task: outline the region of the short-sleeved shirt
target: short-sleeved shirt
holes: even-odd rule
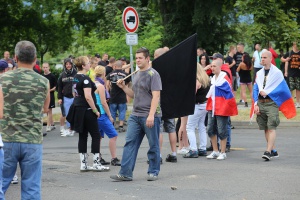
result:
[[[109,102],[111,103],[118,104],[123,104],[127,102],[126,95],[126,93],[120,88],[116,85],[117,80],[125,78],[128,74],[122,70],[120,69],[119,69],[112,71],[107,77],[107,81],[108,79],[111,83],[110,98]],[[128,77],[125,81],[126,85],[129,81],[130,83],[130,79]]]
[[[134,75],[132,90],[133,88],[134,96],[133,109],[132,114],[136,116],[145,117],[147,117],[149,114],[151,106],[151,102],[153,97],[152,95],[152,91],[161,91],[162,89],[162,85],[160,76],[157,71],[152,68],[149,68],[148,70],[142,71],[137,72],[135,76]],[[160,106],[159,104],[156,110],[155,117],[161,117],[161,114],[162,115]]]
[[[300,52],[299,50],[296,54],[294,51],[291,51],[287,53],[284,56],[284,58],[290,57],[291,58],[289,62],[288,69],[288,76],[291,77],[300,77]]]
[[[256,50],[253,54],[254,59],[255,57],[254,64],[254,68],[261,68],[264,67],[260,64],[261,62],[261,57],[262,51],[258,51]]]
[[[235,57],[233,57],[236,63],[235,67],[234,71],[235,69],[235,73],[232,73],[232,76],[236,76],[236,70],[241,62],[242,62],[242,58],[243,54],[248,54],[246,52],[242,53],[238,52],[233,56]],[[232,66],[231,70],[233,68]]]
[[[35,144],[41,144],[43,139],[42,132],[42,111],[48,90],[48,79],[38,74],[31,69],[20,68],[15,70],[4,73],[0,78],[0,82],[2,83],[2,87],[4,98],[4,117],[1,123],[2,132],[1,134],[4,142],[30,143]]]
[[[43,74],[43,76],[49,80],[50,88],[51,90],[52,88],[57,86],[57,81],[55,75],[51,73],[50,73],[46,75]],[[54,91],[51,91],[51,93],[54,93]]]
[[[94,92],[95,92],[97,88],[95,84],[87,75],[81,74],[77,74],[74,76],[73,83],[73,91],[75,95],[74,100],[73,102],[74,106],[85,107],[90,107],[88,103],[85,98],[84,92],[84,88],[91,88],[91,95],[94,101],[94,102],[96,106],[96,97]]]

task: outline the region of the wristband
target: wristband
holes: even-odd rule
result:
[[[93,112],[96,113],[99,111],[97,109],[93,109]]]

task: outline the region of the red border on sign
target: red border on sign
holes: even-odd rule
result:
[[[137,11],[132,7],[126,7],[123,12],[122,19],[123,25],[127,32],[132,33],[136,32],[136,31],[138,28],[139,23],[139,19]],[[130,29],[130,28],[126,26],[126,20],[125,18],[126,14],[128,11],[132,11],[135,15],[136,17],[136,21],[135,25],[136,24],[134,28],[132,29]]]

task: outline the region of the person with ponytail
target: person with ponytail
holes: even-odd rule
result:
[[[112,159],[111,160],[111,165],[116,166],[120,166],[121,164],[119,159],[117,158],[116,153],[116,142],[118,134],[114,127],[113,122],[114,124],[114,120],[110,112],[109,105],[108,107],[107,100],[108,100],[110,96],[108,92],[105,87],[105,84],[104,79],[106,75],[105,72],[106,71],[105,67],[101,66],[97,66],[94,71],[95,75],[95,81],[97,88],[95,92],[97,103],[97,104],[100,108],[100,111],[101,115],[99,119],[98,117],[98,122],[100,134],[100,145],[101,143],[101,138],[104,138],[104,132],[109,138],[109,147]]]

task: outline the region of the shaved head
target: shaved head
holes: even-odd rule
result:
[[[271,66],[272,54],[270,51],[266,50],[262,52],[261,59],[262,65],[268,68]]]
[[[160,56],[166,52],[164,48],[157,48],[159,49],[155,50],[154,55],[154,59]]]

